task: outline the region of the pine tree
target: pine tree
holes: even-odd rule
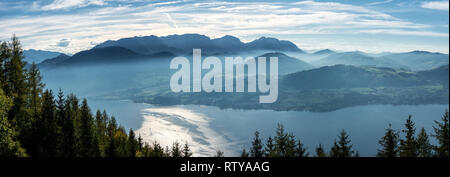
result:
[[[295,157],[297,152],[297,143],[295,137],[292,133],[288,133],[290,134],[286,134],[286,151],[284,157]]]
[[[415,126],[413,120],[412,122],[412,117],[413,116],[409,115],[407,121],[406,119],[405,127],[406,129],[401,131],[404,133],[405,133],[405,139],[401,139],[400,142],[400,156],[403,157],[416,157],[417,155],[417,151],[415,135]]]
[[[437,125],[437,127],[433,127],[435,133],[433,136],[437,139],[438,143],[438,146],[435,147],[435,149],[437,156],[442,157],[449,157],[450,148],[449,143],[450,139],[449,120],[449,114],[448,109],[444,114],[441,119],[441,122],[435,121],[435,122]]]
[[[342,130],[339,136],[338,137],[339,141],[337,143],[335,140],[333,147],[332,147],[330,152],[330,156],[335,157],[350,157],[355,156],[355,152],[354,152],[351,144],[351,140],[350,140],[348,135],[345,130]]]
[[[274,147],[273,142],[273,140],[271,136],[269,136],[266,143],[265,152],[265,157],[274,157],[276,156]]]
[[[19,141],[23,143],[24,148],[31,149],[35,146],[28,139],[32,138],[32,120],[30,120],[27,109],[27,89],[25,72],[24,68],[25,64],[22,60],[23,58],[23,51],[20,43],[17,37],[13,34],[9,47],[11,52],[10,54],[10,58],[6,60],[5,64],[6,76],[6,81],[5,94],[10,97],[13,101],[13,105],[8,114],[9,121],[18,132]]]
[[[27,156],[24,149],[22,148],[20,144],[16,139],[16,134],[12,127],[9,123],[8,121],[7,114],[9,110],[12,106],[12,102],[9,98],[5,96],[2,90],[0,88],[0,157],[8,157]]]
[[[262,141],[261,140],[259,136],[259,132],[257,131],[255,131],[254,136],[252,143],[252,146],[250,150],[250,156],[253,157],[263,157],[264,153],[265,154]]]
[[[68,157],[73,157],[78,156],[79,147],[80,147],[78,139],[78,134],[76,122],[78,118],[79,114],[78,104],[78,100],[75,95],[72,94],[68,96],[67,97],[64,102],[64,118],[62,118],[62,125],[61,129],[62,133],[61,147],[62,147],[61,151],[63,156]]]
[[[170,154],[171,152],[171,157],[182,157],[182,152],[181,147],[179,143],[180,142],[174,142],[171,149]]]
[[[57,97],[55,102],[56,110],[55,109],[56,123],[58,128],[57,133],[57,139],[55,140],[56,142],[58,151],[57,154],[58,157],[63,156],[64,156],[63,147],[64,147],[63,142],[64,135],[63,134],[63,130],[65,115],[65,102],[63,90],[59,89]]]
[[[323,144],[319,144],[316,148],[315,151],[316,155],[314,156],[319,157],[327,157],[327,154],[324,149],[322,145]]]
[[[1,45],[0,43],[0,89],[2,89],[4,94],[8,95],[7,93],[11,92],[10,91],[7,84],[7,70],[6,63],[8,62],[11,55],[11,51],[7,43],[8,42],[2,42],[0,41]]]
[[[129,156],[129,151],[127,147],[127,142],[128,138],[126,133],[123,127],[119,127],[115,132],[115,133],[111,142],[113,148],[111,150],[112,152],[110,156],[113,157],[125,157]]]
[[[33,154],[39,156],[53,156],[57,155],[58,142],[57,137],[58,139],[58,130],[57,121],[55,113],[56,108],[53,95],[51,91],[47,90],[43,93],[42,101],[43,103],[42,108],[42,112],[39,120],[38,126],[37,126],[40,132],[41,137],[41,141],[40,146],[38,150],[38,154]]]
[[[38,68],[37,69],[37,65],[33,62],[30,67],[30,68],[27,73],[27,89],[28,87],[30,93],[29,98],[28,100],[31,113],[30,113],[33,119],[37,119],[40,113],[41,103],[41,96],[43,91],[44,85],[42,82],[42,77]]]
[[[422,128],[419,133],[417,137],[417,153],[418,157],[430,157],[432,156],[432,152],[433,146],[430,144],[428,135],[423,127]]]
[[[189,146],[187,142],[186,142],[183,147],[183,154],[182,152],[183,157],[191,157],[193,154],[191,151]]]
[[[138,151],[139,145],[137,140],[136,139],[134,131],[131,128],[128,135],[129,136],[128,139],[128,144],[127,142],[129,151],[129,157],[136,157],[136,152]]]
[[[100,156],[98,141],[98,140],[95,135],[94,124],[92,116],[90,109],[87,104],[87,100],[83,98],[82,104],[80,110],[80,129],[81,151],[81,155],[91,157]]]
[[[308,153],[306,148],[305,148],[303,143],[299,140],[298,139],[296,150],[296,156],[299,157],[308,157],[309,155],[309,153]]]
[[[276,156],[285,157],[287,152],[288,147],[288,135],[284,132],[284,128],[282,124],[278,124],[278,126],[276,132],[276,136],[274,137],[275,145],[274,143],[274,148]]]
[[[220,150],[216,150],[216,153],[214,157],[224,157],[224,152]]]
[[[382,147],[382,149],[380,150],[378,150],[377,156],[380,157],[397,157],[398,155],[399,149],[398,144],[399,134],[391,128],[391,124],[389,124],[389,126],[386,130],[385,134],[379,142],[379,143]]]
[[[249,157],[250,156],[248,152],[247,152],[245,148],[244,147],[240,156],[241,157]]]

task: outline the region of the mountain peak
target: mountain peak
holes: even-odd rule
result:
[[[328,49],[322,49],[324,50],[320,50],[313,53],[313,54],[318,55],[330,54],[337,53],[335,51]]]
[[[251,48],[259,50],[266,50],[285,51],[292,51],[305,53],[300,49],[296,46],[296,45],[289,41],[283,40],[279,40],[275,38],[268,37],[264,37],[264,36],[249,43],[247,43],[248,47]]]

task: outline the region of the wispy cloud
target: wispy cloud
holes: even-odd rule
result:
[[[373,6],[377,5],[386,4],[393,2],[395,0],[385,0],[383,1],[378,1],[370,3],[368,3],[368,5],[372,5]]]
[[[423,8],[438,10],[450,11],[449,10],[449,1],[432,1],[428,2],[423,2],[421,6]]]
[[[448,38],[448,32],[433,31],[433,25],[414,22],[398,18],[383,12],[373,10],[362,6],[332,2],[301,1],[297,2],[226,2],[220,1],[194,2],[183,0],[164,2],[142,2],[138,5],[128,3],[115,5],[108,0],[76,0],[69,2],[61,0],[55,0],[51,3],[40,8],[48,11],[42,15],[23,15],[12,18],[0,18],[0,39],[8,39],[14,32],[21,38],[25,47],[59,51],[71,53],[87,49],[106,40],[114,40],[125,37],[144,35],[164,35],[190,33],[197,33],[212,36],[234,35],[246,41],[252,40],[261,36],[272,36],[290,40],[295,36],[316,35],[333,35],[337,38],[343,35],[355,34],[386,35]],[[68,13],[52,13],[55,11],[89,6],[94,4],[98,6],[87,11]],[[371,47],[368,42],[341,45],[348,47],[353,44],[353,48]],[[55,45],[61,43],[61,39],[70,39],[70,43],[65,47]],[[448,45],[435,50],[443,52],[448,51]],[[300,47],[304,47],[302,40],[295,40]],[[390,50],[394,47],[386,46],[378,50]],[[317,43],[316,48],[320,47],[323,43]],[[313,41],[307,46],[314,46]]]
[[[41,9],[45,11],[52,10],[68,9],[73,8],[85,7],[91,5],[97,5],[101,6],[106,4],[107,3],[102,0],[54,0],[53,2],[47,5],[42,6]]]

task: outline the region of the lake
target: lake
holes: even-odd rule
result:
[[[386,128],[391,124],[394,129],[401,130],[408,115],[412,115],[418,131],[424,126],[428,133],[432,133],[434,120],[439,120],[449,105],[404,105],[400,106],[386,105],[374,105],[350,107],[330,112],[273,111],[269,110],[245,110],[223,109],[211,106],[188,105],[168,106],[158,106],[140,103],[136,103],[126,100],[99,100],[89,99],[88,101],[92,109],[106,109],[109,114],[116,116],[118,122],[127,129],[131,128],[141,135],[146,142],[157,141],[165,146],[169,146],[176,141],[190,144],[195,156],[213,156],[218,149],[225,152],[225,156],[238,156],[244,147],[249,149],[255,130],[259,130],[264,141],[269,136],[274,136],[278,122],[283,124],[287,132],[291,132],[306,145],[312,155],[316,146],[320,143],[328,150],[340,131],[344,129],[348,132],[355,149],[363,156],[374,156],[379,148],[378,141],[384,134]]]

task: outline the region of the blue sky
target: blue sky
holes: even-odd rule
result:
[[[82,50],[88,49],[106,40],[114,40],[126,37],[152,35],[163,36],[173,34],[195,33],[204,34],[214,39],[226,35],[233,35],[246,42],[256,39],[262,36],[274,37],[291,41],[301,48],[306,50],[331,49],[343,51],[353,51],[357,50],[374,53],[383,52],[402,52],[416,50],[423,50],[445,53],[449,53],[449,17],[448,0],[390,0],[290,1],[227,1],[183,0],[164,1],[152,0],[0,0],[0,40],[8,40],[14,32],[20,38],[25,49],[37,49],[63,52],[72,54]]]

